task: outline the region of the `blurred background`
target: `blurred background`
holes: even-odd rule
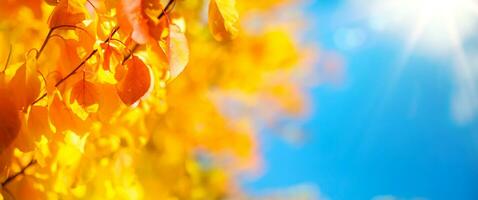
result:
[[[312,22],[308,26],[309,31],[302,39],[320,49],[319,62],[340,63],[343,69],[340,76],[309,91],[312,99],[310,115],[302,120],[288,123],[282,129],[301,132],[302,136],[278,136],[277,130],[264,129],[261,138],[262,152],[264,157],[263,172],[255,178],[246,178],[241,182],[248,192],[258,195],[272,195],[280,189],[280,195],[306,192],[318,199],[345,200],[363,199],[382,200],[436,200],[445,199],[468,200],[478,199],[478,40],[476,35],[478,19],[478,1],[470,0],[316,0],[297,3]]]

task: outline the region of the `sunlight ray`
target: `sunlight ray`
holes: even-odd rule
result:
[[[468,61],[465,51],[462,45],[463,40],[458,33],[456,28],[455,21],[448,21],[447,28],[453,49],[453,54],[457,63],[456,63],[455,67],[455,71],[458,81],[461,82],[464,88],[467,92],[468,97],[472,99],[476,99],[477,98],[475,81],[476,79],[471,66]]]

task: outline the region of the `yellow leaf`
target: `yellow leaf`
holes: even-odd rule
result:
[[[236,9],[235,4],[235,0],[211,0],[209,6],[209,13],[208,11],[209,18],[208,23],[209,21],[209,27],[215,39],[219,41],[234,39],[237,35],[239,31],[238,26],[239,15]]]
[[[189,59],[189,49],[187,40],[185,36],[184,32],[181,31],[179,27],[173,24],[171,25],[170,26],[170,36],[169,61],[171,77],[173,79],[179,75],[184,69],[188,63]]]

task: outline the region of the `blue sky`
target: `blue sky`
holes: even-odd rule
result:
[[[457,123],[450,107],[456,84],[453,68],[454,59],[443,56],[439,58],[416,51],[412,51],[406,62],[400,62],[405,48],[403,42],[390,37],[364,31],[366,38],[358,45],[345,47],[336,40],[341,37],[338,31],[352,27],[359,30],[364,24],[360,22],[347,23],[336,19],[338,12],[343,8],[344,1],[323,0],[311,3],[307,11],[316,17],[312,38],[323,49],[338,52],[345,60],[344,81],[338,86],[322,85],[310,91],[313,99],[312,116],[304,123],[303,128],[308,136],[307,142],[301,146],[292,145],[271,133],[264,133],[262,140],[266,170],[262,176],[255,180],[245,182],[245,188],[254,193],[302,184],[314,185],[326,197],[333,200],[353,200],[369,199],[381,195],[392,195],[401,199],[410,199],[417,197],[433,200],[469,200],[478,199],[478,120],[473,118],[466,123]]]

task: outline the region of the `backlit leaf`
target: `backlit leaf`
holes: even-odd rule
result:
[[[209,21],[209,27],[215,39],[219,41],[229,40],[235,38],[239,32],[238,25],[239,15],[236,9],[235,4],[235,0],[211,0],[209,6],[209,10],[208,14],[209,18],[208,23]]]
[[[131,36],[134,41],[140,44],[146,43],[149,38],[149,31],[147,23],[147,19],[143,15],[141,6],[142,0],[121,0],[118,4],[117,8],[120,12],[118,14],[118,19],[119,23],[122,28],[122,30],[131,31]]]
[[[21,108],[29,105],[37,99],[39,95],[41,86],[41,81],[38,73],[36,70],[37,66],[36,60],[33,54],[27,55],[27,61],[18,69],[10,82],[9,86],[12,93],[12,96],[18,108]]]
[[[79,0],[60,0],[53,11],[51,17],[50,15],[49,24],[50,28],[51,28],[63,25],[76,25],[82,22],[86,19],[86,11],[84,7],[85,6],[81,4]]]
[[[170,41],[169,50],[169,59],[171,78],[174,78],[173,79],[179,75],[184,69],[188,63],[189,61],[189,49],[187,40],[185,34],[181,31],[179,27],[175,25],[171,25],[170,28],[170,38],[169,43]]]
[[[97,89],[95,85],[92,83],[88,81],[84,80],[79,80],[73,87],[70,98],[70,103],[72,103],[76,101],[82,106],[87,107],[93,105],[93,104],[98,103],[99,98],[99,94]]]
[[[140,59],[136,56],[134,56],[125,63],[126,70],[116,86],[118,94],[122,101],[127,105],[132,105],[140,100],[144,96],[145,96],[152,86],[152,73],[148,66]]]

